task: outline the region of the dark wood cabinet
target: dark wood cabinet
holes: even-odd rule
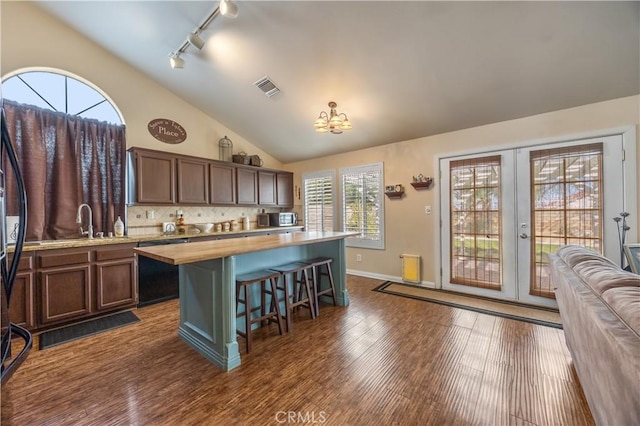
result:
[[[134,157],[134,163],[135,167],[134,176],[135,185],[132,186],[135,191],[134,197],[134,202],[144,204],[175,204],[176,199],[175,195],[176,179],[175,155],[167,153],[137,149],[130,152]]]
[[[39,324],[44,326],[87,316],[92,313],[91,294],[91,254],[89,248],[78,248],[76,249],[68,249],[44,251],[37,254],[39,304],[40,308]]]
[[[77,248],[45,250],[37,252],[37,273],[38,281],[36,290],[39,304],[37,320],[38,327],[42,328],[74,321],[106,312],[135,306],[137,302],[137,269],[133,249],[136,243]]]
[[[181,204],[207,204],[209,201],[209,161],[188,158],[176,157],[177,175],[177,202]]]
[[[258,204],[258,189],[257,170],[251,168],[237,167],[236,170],[237,196],[236,195],[237,204],[248,205],[254,205]]]
[[[293,202],[293,173],[285,172],[278,172],[276,175],[276,186],[277,190],[276,203],[279,207],[292,207],[294,203]]]
[[[212,163],[210,166],[210,204],[218,204],[231,205],[236,204],[236,166],[217,163]]]
[[[168,205],[172,204],[189,205],[257,205],[287,207],[293,207],[293,174],[288,172],[260,168],[256,166],[240,165],[198,157],[175,154],[141,148],[130,148],[129,152],[128,171],[128,204]]]
[[[20,259],[18,270],[14,281],[9,308],[9,314],[11,322],[18,325],[31,330],[36,327],[35,316],[34,261],[33,253],[23,253]],[[12,255],[9,256],[8,266],[11,263]]]
[[[103,248],[97,248],[96,253],[95,273],[96,281],[96,310],[101,311],[108,310],[122,306],[137,304],[137,270],[133,248],[135,244],[128,244]]]
[[[276,173],[271,171],[258,170],[258,204],[265,206],[276,206]]]

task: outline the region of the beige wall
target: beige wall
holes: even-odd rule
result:
[[[385,184],[402,183],[405,187],[406,195],[401,200],[385,198],[385,218],[386,250],[374,250],[347,248],[347,268],[356,271],[362,271],[369,275],[385,277],[401,277],[401,262],[398,255],[405,253],[421,255],[423,268],[422,281],[436,282],[436,268],[435,245],[438,196],[438,178],[432,189],[416,191],[410,185],[412,177],[421,173],[427,176],[436,176],[437,156],[492,147],[515,145],[541,141],[556,141],[567,140],[576,135],[618,127],[636,127],[640,121],[639,95],[590,105],[433,136],[301,162],[286,164],[285,169],[295,172],[295,185],[300,185],[302,173],[335,169],[337,180],[339,168],[383,161]],[[639,222],[636,214],[631,221],[633,241]],[[427,217],[424,213],[424,205],[432,205],[434,213]],[[636,132],[637,165],[640,165],[640,149]],[[636,174],[634,192],[640,187],[640,177]],[[356,254],[362,254],[362,262],[355,262]],[[302,209],[296,196],[297,210]]]
[[[259,155],[265,162],[265,167],[281,168],[280,162],[191,105],[129,65],[59,21],[28,2],[10,2],[2,1],[0,7],[1,22],[0,33],[0,75],[4,76],[17,70],[32,67],[47,67],[65,70],[85,79],[97,86],[111,98],[122,113],[127,127],[127,145],[218,159],[218,140],[226,135],[234,142],[234,152],[242,151]],[[165,144],[153,138],[147,130],[148,122],[156,118],[166,118],[176,121],[184,127],[188,136],[186,141],[178,145]]]

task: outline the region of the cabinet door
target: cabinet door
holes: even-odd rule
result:
[[[238,167],[236,169],[237,195],[237,204],[254,205],[258,204],[257,171],[253,169]]]
[[[11,322],[28,329],[33,329],[35,326],[35,305],[34,272],[33,255],[24,253],[21,257],[12,290],[9,308],[9,317]],[[12,260],[13,254],[8,254],[8,267]]]
[[[267,206],[272,205],[276,205],[276,173],[268,171],[258,171],[258,182],[259,186],[258,199],[258,204]]]
[[[135,151],[136,160],[135,177],[136,202],[141,203],[166,204],[175,204],[175,156],[168,154],[156,152]]]
[[[107,262],[98,262],[95,264],[96,270],[96,308],[100,311],[121,307],[125,305],[133,305],[137,304],[137,271],[134,257],[127,259],[123,259]]]
[[[89,264],[80,264],[71,266],[40,270],[39,275],[41,314],[41,321],[44,325],[82,317],[91,314],[91,277]]]
[[[277,205],[281,207],[293,207],[293,174],[285,172],[278,172],[276,176],[277,196]]]
[[[209,163],[205,161],[177,157],[176,161],[177,165],[177,191],[178,203],[185,204],[208,204],[209,182]]]
[[[236,203],[236,193],[235,189],[236,185],[236,168],[233,166],[224,165],[215,163],[210,165],[210,203],[227,205]]]

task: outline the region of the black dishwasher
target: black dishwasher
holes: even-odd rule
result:
[[[138,270],[139,300],[138,307],[146,306],[179,297],[179,279],[178,266],[158,261],[142,255],[138,255]],[[181,244],[190,242],[185,238],[150,241],[139,242],[139,247],[146,247],[169,244]]]

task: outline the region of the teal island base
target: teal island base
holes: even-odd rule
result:
[[[180,314],[179,336],[192,347],[222,370],[229,371],[239,366],[241,362],[236,334],[238,323],[236,316],[236,293],[235,276],[261,269],[268,269],[282,264],[324,256],[333,258],[332,273],[334,278],[338,305],[348,306],[349,300],[346,283],[345,239],[337,239],[307,244],[266,250],[183,264],[179,268]],[[284,313],[284,303],[280,303],[281,308]],[[253,300],[259,300],[257,293]],[[258,292],[257,287],[251,290]]]

